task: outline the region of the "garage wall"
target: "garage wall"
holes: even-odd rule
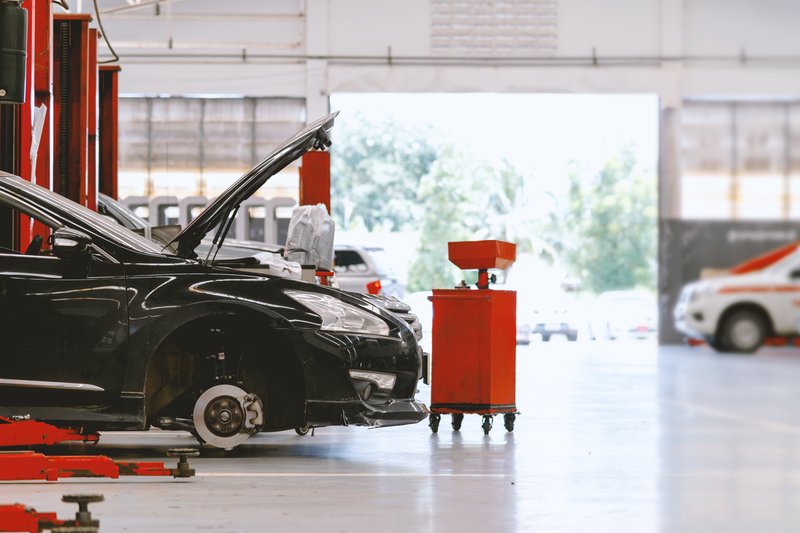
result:
[[[800,92],[800,33],[794,31],[800,21],[800,4],[791,0],[691,0],[606,0],[602,2],[574,0],[306,0],[213,2],[209,0],[161,1],[159,12],[146,0],[133,7],[123,0],[103,1],[106,30],[123,58],[122,92],[174,94],[223,93],[256,96],[306,97],[313,108],[336,91],[657,92],[669,105],[679,105],[680,97],[725,94],[794,95]],[[441,46],[441,28],[450,26],[469,40],[486,39],[487,33],[506,38],[521,29],[514,47],[466,50]],[[539,38],[539,46],[519,46],[532,36]]]

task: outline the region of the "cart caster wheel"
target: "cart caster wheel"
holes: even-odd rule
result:
[[[452,419],[451,424],[454,431],[459,431],[462,425],[464,414],[452,414]]]
[[[441,416],[440,414],[432,414],[430,415],[429,416],[429,426],[432,432],[437,434]]]
[[[303,426],[299,426],[295,428],[295,431],[297,435],[304,436],[308,434],[310,430],[310,428],[307,424]]]
[[[484,414],[483,419],[482,427],[485,435],[488,435],[492,427],[493,423],[493,417],[490,415],[485,415]]]
[[[506,413],[504,416],[504,425],[505,429],[509,432],[513,432],[516,415],[515,413]]]

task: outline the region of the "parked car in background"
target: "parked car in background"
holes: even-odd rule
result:
[[[214,248],[224,247],[226,225],[239,205],[278,172],[310,150],[327,147],[335,113],[302,129],[226,190],[164,247],[45,188],[0,171],[0,207],[11,213],[27,215],[53,231],[49,242],[39,235],[22,247],[0,249],[0,337],[3,341],[0,377],[0,417],[28,416],[64,427],[80,427],[90,431],[145,430],[152,426],[190,431],[202,442],[225,449],[236,447],[258,431],[276,431],[311,426],[342,425],[382,426],[415,423],[427,418],[428,409],[414,398],[421,372],[422,351],[408,322],[357,294],[273,275],[255,273],[232,262],[223,264],[204,259],[197,251],[207,233],[215,234]]]
[[[383,248],[377,247],[337,245],[334,251],[335,255],[334,264],[335,277],[338,285],[341,289],[355,292],[365,292],[373,294],[382,294],[402,299],[405,292],[405,287],[394,272]]]
[[[690,283],[684,286],[674,310],[675,327],[691,338],[705,340],[714,350],[726,352],[752,353],[762,346],[766,337],[789,337],[797,335],[800,322],[800,309],[797,304],[800,291],[800,249],[765,267],[740,274],[724,275]]]
[[[605,292],[599,295],[593,306],[589,322],[589,334],[591,339],[603,338],[610,339],[616,339],[629,337],[640,338],[646,338],[654,336],[657,330],[658,309],[655,295],[640,290],[615,290]]]
[[[530,319],[530,334],[539,335],[544,342],[548,342],[554,334],[566,337],[568,341],[576,341],[578,337],[579,324],[581,323],[581,318],[574,300],[559,288],[550,290],[542,293]]]

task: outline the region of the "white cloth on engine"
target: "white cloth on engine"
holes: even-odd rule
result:
[[[328,213],[324,203],[316,205],[305,205],[295,207],[289,224],[287,239],[284,251],[284,256],[287,260],[296,262],[302,265],[312,265],[319,270],[333,270],[335,223]]]

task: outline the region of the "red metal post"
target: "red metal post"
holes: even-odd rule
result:
[[[76,202],[87,205],[88,173],[88,144],[89,68],[89,24],[92,16],[81,14],[59,14],[54,16],[53,46],[54,100],[53,126],[54,130],[54,176],[54,190]]]
[[[52,191],[52,150],[53,142],[52,119],[53,108],[52,91],[52,47],[53,5],[51,1],[45,0],[34,0],[36,4],[34,20],[35,28],[33,56],[33,78],[34,98],[36,107],[45,106],[46,110],[36,158],[35,177],[35,183]],[[46,243],[51,229],[39,222],[34,222],[32,236],[41,235]]]
[[[300,205],[315,205],[321,203],[325,205],[330,214],[330,154],[326,151],[312,151],[306,153],[302,158],[300,173],[300,184],[299,193]]]
[[[119,87],[118,83],[120,67],[115,65],[101,65],[99,69],[99,115],[98,134],[99,156],[99,191],[115,199],[118,199],[118,117]]]
[[[29,93],[25,103],[20,106],[20,123],[18,149],[19,175],[51,190],[51,162],[50,151],[52,136],[50,115],[52,111],[52,80],[51,76],[52,64],[52,2],[48,0],[24,0],[23,7],[28,10],[28,53],[26,61],[26,87]],[[28,216],[20,215],[18,239],[23,246],[30,242],[34,235],[40,235],[46,240],[49,235],[49,228],[38,222],[33,222]],[[43,105],[47,109],[37,152],[35,174],[31,157],[33,141],[34,122],[36,109]]]
[[[97,211],[98,167],[98,142],[97,138],[98,128],[98,79],[97,46],[99,32],[95,29],[89,29],[88,50],[88,67],[87,71],[88,81],[87,132],[87,180],[85,190],[85,207]]]

